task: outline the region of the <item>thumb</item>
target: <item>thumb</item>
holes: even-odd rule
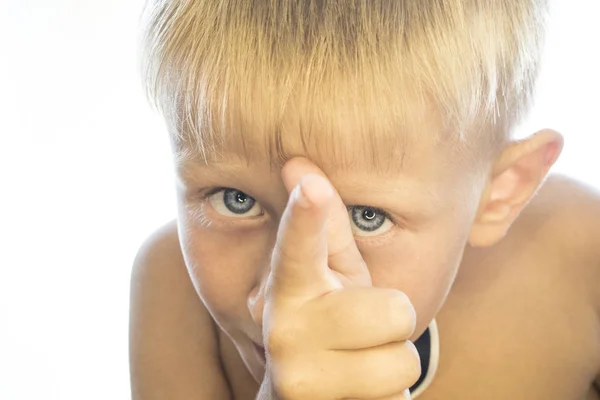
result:
[[[272,259],[271,272],[271,291],[276,297],[285,292],[285,297],[294,297],[298,299],[307,300],[329,292],[341,286],[327,266],[327,241],[326,230],[333,193],[333,189],[329,182],[321,176],[310,174],[304,176],[292,191],[280,222],[276,243]]]

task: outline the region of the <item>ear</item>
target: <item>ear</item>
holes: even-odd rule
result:
[[[556,162],[563,148],[563,138],[558,132],[551,130],[543,130],[524,140],[512,142],[502,151],[493,166],[491,175],[481,198],[479,208],[470,232],[469,241],[470,246],[480,247],[491,246],[502,239],[519,214],[540,186],[552,165]]]

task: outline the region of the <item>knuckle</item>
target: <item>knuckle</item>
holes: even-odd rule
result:
[[[385,293],[387,300],[389,306],[396,310],[405,310],[408,306],[412,306],[410,300],[407,295],[403,292],[399,290],[391,289],[387,289]]]
[[[271,328],[271,329],[264,339],[265,344],[265,348],[271,356],[275,355],[276,356],[281,354],[285,352],[285,349],[290,347],[292,335],[289,328],[284,325],[280,325]]]
[[[285,245],[282,241],[278,240],[275,245],[273,253],[273,259],[275,263],[279,265],[286,264],[291,264],[293,265],[300,264],[300,261],[298,255]]]
[[[402,291],[390,289],[386,292],[387,298],[385,303],[388,322],[398,334],[399,338],[405,339],[411,336],[416,327],[416,314],[413,306],[407,295]]]
[[[312,260],[318,256],[318,249],[312,247],[302,246],[301,251],[298,247],[298,243],[295,243],[291,246],[280,240],[277,240],[274,247],[271,261],[273,266],[285,268],[289,266],[292,270],[305,268],[308,260]]]
[[[403,343],[402,355],[403,375],[407,388],[417,382],[421,375],[421,364],[419,355],[415,346],[412,342],[408,341]]]

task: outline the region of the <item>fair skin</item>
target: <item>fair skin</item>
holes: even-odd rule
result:
[[[561,151],[563,139],[554,131],[543,131],[528,139],[508,145],[489,166],[489,174],[474,174],[451,162],[452,153],[426,142],[419,146],[419,157],[409,157],[402,170],[388,175],[371,173],[366,169],[340,170],[324,161],[292,157],[279,172],[259,163],[245,164],[230,156],[227,162],[204,167],[190,161],[180,173],[178,229],[166,228],[140,252],[132,281],[132,378],[134,398],[254,399],[263,383],[260,397],[311,398],[405,398],[405,390],[417,377],[410,341],[416,339],[435,316],[440,328],[440,366],[433,384],[420,398],[598,399],[591,384],[600,370],[600,339],[597,334],[600,311],[600,252],[592,242],[600,233],[600,208],[597,195],[566,180],[549,180],[532,203],[528,203]],[[299,207],[290,195],[301,181],[311,199],[309,212]],[[210,193],[204,197],[197,195],[212,186],[238,189]],[[344,206],[375,206],[376,211],[351,207],[351,219]],[[267,345],[267,359],[256,345]],[[308,156],[296,148],[293,155]],[[393,222],[378,212],[384,209]],[[323,368],[312,374],[315,364]],[[364,374],[365,362],[371,375]]]

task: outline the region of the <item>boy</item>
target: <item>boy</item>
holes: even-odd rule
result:
[[[541,0],[471,1],[319,0],[151,0],[147,6],[144,54],[146,85],[167,120],[177,173],[178,220],[155,232],[139,252],[132,276],[130,355],[133,399],[477,399],[597,399],[600,362],[600,201],[597,193],[564,177],[544,178],[562,150],[562,136],[548,129],[516,142],[510,135],[528,109],[537,73],[547,4]]]

